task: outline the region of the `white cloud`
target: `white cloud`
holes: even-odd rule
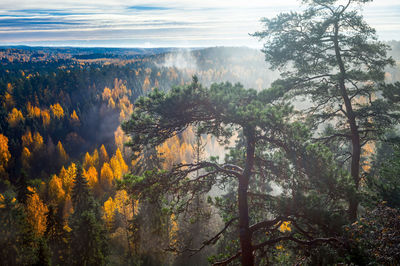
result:
[[[293,0],[278,1],[274,0],[205,0],[201,1],[187,0],[174,0],[170,1],[152,0],[148,1],[110,0],[0,0],[0,44],[21,43],[34,40],[43,42],[50,41],[74,40],[103,41],[108,44],[112,40],[119,45],[118,40],[141,40],[148,39],[152,46],[163,45],[168,39],[168,45],[194,45],[198,44],[225,45],[257,45],[256,40],[247,34],[262,29],[259,19],[263,17],[271,17],[279,13],[299,8],[299,1]],[[398,20],[400,16],[400,4],[398,0],[377,0],[366,5],[364,13],[368,23],[377,28],[379,36],[384,39],[400,39],[400,26]],[[45,22],[34,24],[38,21]],[[142,40],[141,45],[146,45]]]

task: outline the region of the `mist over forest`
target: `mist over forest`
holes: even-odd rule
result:
[[[362,1],[350,0],[348,6],[331,1],[305,1],[312,3],[302,16],[290,13],[270,19],[263,19],[264,30],[252,34],[264,44],[262,50],[244,47],[142,48],[0,46],[0,265],[396,265],[400,263],[400,41],[380,42],[373,31],[349,5]]]

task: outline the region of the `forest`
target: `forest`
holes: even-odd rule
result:
[[[400,41],[382,42],[359,13],[359,5],[369,1],[349,0],[347,5],[340,5],[335,1],[310,0],[302,12],[282,13],[273,18],[262,18],[263,30],[251,34],[263,44],[261,51],[245,47],[179,48],[95,48],[8,46],[0,48],[0,265],[399,265],[400,259]]]

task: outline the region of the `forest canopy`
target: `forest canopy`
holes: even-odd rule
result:
[[[0,261],[7,265],[335,265],[395,265],[400,263],[399,236],[400,226],[400,140],[399,136],[400,100],[399,42],[381,42],[374,29],[365,22],[360,9],[369,0],[307,0],[300,11],[283,13],[261,20],[263,29],[251,35],[263,44],[262,50],[226,47],[181,49],[0,47]]]

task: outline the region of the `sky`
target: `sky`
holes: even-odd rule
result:
[[[53,0],[0,0],[0,45],[66,46],[103,47],[193,47],[216,46],[238,46],[261,47],[261,43],[249,34],[263,29],[260,20],[263,17],[271,18],[281,12],[301,10],[300,0],[196,0]],[[400,40],[400,0],[377,0],[364,6],[362,12],[367,22],[377,30],[378,37],[383,41]]]

